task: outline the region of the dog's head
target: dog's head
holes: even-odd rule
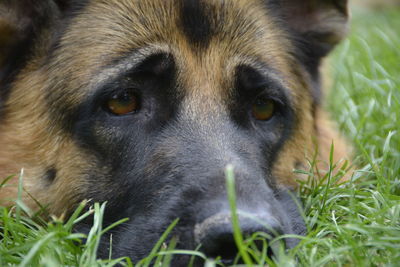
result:
[[[108,201],[106,221],[111,222],[129,216],[129,222],[115,230],[113,251],[120,255],[132,256],[135,261],[146,254],[173,219],[181,218],[175,230],[179,237],[178,248],[195,248],[200,242],[208,255],[229,255],[230,230],[229,211],[225,186],[224,169],[229,163],[234,166],[238,211],[252,214],[269,225],[271,232],[300,234],[303,230],[302,220],[288,191],[296,184],[291,170],[304,164],[306,153],[314,150],[312,138],[317,135],[315,117],[320,98],[318,69],[320,61],[342,37],[346,28],[347,10],[345,0],[239,0],[235,1],[221,0],[107,0],[61,1],[8,0],[0,2],[0,120],[0,146],[0,175],[5,175],[25,167],[25,187],[38,200],[49,205],[53,213],[69,212],[80,200]],[[262,230],[262,226],[245,217],[240,219],[245,234]]]

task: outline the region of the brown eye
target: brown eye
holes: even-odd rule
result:
[[[276,105],[274,101],[270,99],[260,97],[262,98],[259,98],[253,103],[252,108],[252,115],[253,115],[255,119],[265,121],[270,120],[274,115],[276,107]]]
[[[139,109],[139,100],[137,96],[132,93],[128,92],[124,92],[122,93],[113,95],[108,101],[107,100],[106,106],[110,112],[116,115],[124,115],[135,112]]]

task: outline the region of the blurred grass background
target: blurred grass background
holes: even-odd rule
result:
[[[352,12],[353,17],[350,36],[335,51],[330,59],[332,65],[333,83],[326,100],[328,108],[343,132],[354,146],[357,169],[351,182],[345,185],[330,187],[323,210],[319,209],[321,202],[321,196],[325,192],[323,186],[309,188],[303,199],[311,231],[299,247],[300,266],[399,266],[400,262],[400,14],[399,1],[391,1],[393,5],[389,7],[382,7],[382,3],[375,1],[379,9],[369,9],[365,5],[353,7]]]

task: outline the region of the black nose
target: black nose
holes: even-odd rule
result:
[[[234,238],[232,225],[231,221],[231,217],[229,213],[219,213],[209,218],[208,218],[201,223],[195,226],[195,236],[197,243],[201,244],[201,249],[208,257],[215,258],[220,256],[223,263],[228,264],[232,263],[237,255],[238,251]],[[270,216],[239,216],[239,222],[242,234],[245,237],[251,236],[253,233],[260,232],[267,233],[271,239],[282,234],[282,228],[278,220]],[[256,244],[256,245],[260,246],[263,244]]]

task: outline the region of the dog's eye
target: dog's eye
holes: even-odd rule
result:
[[[135,112],[139,109],[139,100],[137,96],[131,92],[125,91],[125,92],[113,95],[110,99],[107,100],[106,107],[109,111],[110,112],[115,115],[124,115]]]
[[[274,115],[276,107],[276,105],[274,101],[270,99],[263,97],[258,97],[252,106],[252,114],[255,119],[265,121],[270,120]]]

